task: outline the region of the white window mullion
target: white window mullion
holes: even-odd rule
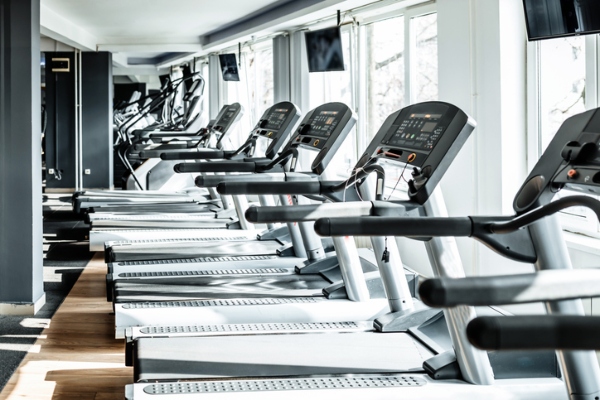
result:
[[[405,78],[405,90],[404,97],[406,105],[412,104],[412,95],[411,91],[412,83],[412,65],[413,63],[411,55],[414,41],[411,35],[411,17],[405,14],[403,17],[404,19],[404,60],[405,72],[404,70]]]
[[[541,133],[540,81],[540,50],[538,42],[529,42],[527,45],[527,111],[528,118],[527,125],[527,164],[528,170],[531,170],[537,162],[541,154]]]
[[[597,56],[598,58],[597,43],[597,35],[587,35],[585,39],[586,63],[586,78],[585,89],[586,93],[585,100],[585,108],[589,110],[598,107],[598,63]]]
[[[358,55],[357,57],[357,88],[356,109],[359,116],[357,127],[357,144],[356,149],[358,158],[367,147],[369,136],[367,122],[368,105],[367,104],[368,89],[367,68],[366,27],[360,24],[357,28],[357,43],[356,50]]]

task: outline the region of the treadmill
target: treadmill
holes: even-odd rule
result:
[[[149,203],[155,198],[168,200],[173,193],[162,191],[118,191],[109,193],[108,199],[102,195],[100,191],[101,196],[94,196],[90,199],[85,197],[77,199],[79,203],[79,208],[92,205],[98,212],[98,208],[107,205],[114,207],[118,205],[123,206],[125,211],[131,210],[131,205],[135,206],[138,202]],[[241,117],[243,111],[241,107],[238,103],[227,106],[219,119],[216,120],[211,131],[218,133],[219,137],[216,145],[219,150],[222,150],[224,140],[230,133],[232,128]],[[93,227],[101,227],[112,226],[114,227],[125,226],[132,228],[133,223],[127,223],[128,220],[143,220],[142,216],[113,213],[97,212],[87,215]],[[175,161],[164,161],[160,159],[149,159],[145,164],[152,162],[154,166],[161,162],[168,168],[170,176],[174,173],[173,169],[176,163]],[[204,202],[210,202],[214,203],[214,199],[207,200],[205,196]],[[153,220],[152,214],[148,215],[147,220]],[[190,192],[198,192],[197,187]],[[177,192],[174,194],[177,196],[181,193]],[[154,167],[149,166],[148,171]],[[200,205],[198,209],[203,209]]]
[[[208,270],[181,274],[185,279],[166,274],[154,279],[119,280],[114,283],[116,337],[123,337],[126,327],[142,325],[170,325],[192,320],[196,323],[203,322],[208,318],[216,323],[237,322],[255,322],[264,318],[270,321],[292,321],[339,320],[349,312],[358,313],[366,320],[388,310],[381,281],[374,263],[358,260],[352,238],[345,238],[336,245],[337,259],[324,257],[322,244],[317,237],[303,235],[303,241],[318,266],[321,260],[327,265],[328,269],[305,275],[291,273],[289,266],[287,270],[277,266],[277,261],[270,265],[277,270],[271,271],[246,266],[243,271],[218,271],[219,267],[232,269],[231,264],[223,261],[242,261],[236,255],[219,257],[203,255],[205,264],[198,262],[199,266]],[[350,108],[340,103],[329,103],[318,108],[308,115],[292,141],[293,148],[319,149],[312,169],[318,173],[323,170],[341,143],[336,137],[351,129],[354,118]],[[301,223],[304,234],[313,233],[311,224]],[[403,284],[407,286],[404,274],[397,274]],[[244,244],[229,243],[224,246],[243,246]],[[261,305],[270,305],[265,311]],[[287,178],[299,175],[286,174]],[[339,261],[340,268],[334,268]],[[256,246],[257,242],[246,246]],[[361,290],[353,290],[360,285]],[[367,281],[363,275],[366,270]]]
[[[457,305],[517,304],[544,301],[548,315],[524,315],[501,319],[493,317],[477,317],[465,328],[470,340],[477,348],[498,350],[541,349],[557,348],[570,399],[594,399],[600,397],[600,374],[596,354],[591,351],[597,338],[593,333],[596,327],[597,317],[585,316],[581,298],[595,297],[599,296],[598,273],[596,269],[573,270],[556,212],[575,206],[590,208],[600,220],[600,201],[584,194],[600,194],[600,109],[593,109],[569,118],[563,123],[516,195],[513,205],[516,215],[512,217],[480,217],[452,218],[439,222],[445,226],[450,225],[461,228],[456,236],[472,236],[480,240],[484,236],[496,237],[498,242],[505,244],[519,232],[526,232],[528,248],[518,247],[513,250],[523,252],[534,247],[536,272],[516,275],[473,277],[452,280],[442,277],[430,280],[420,289],[425,301],[437,307],[453,307]],[[565,188],[581,193],[553,200],[557,193]],[[502,248],[498,246],[494,250],[501,252]]]
[[[255,172],[256,176],[212,177],[197,177],[197,183],[208,184],[215,186],[222,180],[245,181],[259,179],[286,180],[297,179],[316,179],[323,172],[356,122],[353,111],[343,103],[326,103],[307,113],[290,141],[275,160],[264,160],[222,161],[180,166],[187,171],[192,169],[196,172]],[[215,242],[181,243],[166,243],[162,245],[139,243],[122,246],[111,246],[104,255],[107,262],[147,261],[153,260],[192,259],[210,257],[226,257],[233,254],[255,256],[296,255],[300,257],[319,258],[323,256],[323,246],[312,230],[312,226],[289,224],[293,252],[283,253],[281,249],[282,243],[273,240],[229,243]],[[316,154],[309,173],[294,172],[299,157],[312,153]],[[288,197],[282,193],[280,200],[283,205],[288,203]],[[299,229],[302,239],[292,231]],[[239,214],[242,220],[244,208]],[[306,246],[306,256],[302,250]],[[235,197],[240,197],[244,194],[236,194]]]
[[[72,204],[74,212],[80,213],[92,208],[96,211],[100,210],[104,207],[108,207],[125,206],[129,205],[133,206],[162,203],[167,204],[206,201],[206,194],[197,188],[190,190],[180,190],[172,192],[153,190],[138,191],[126,190],[112,190],[76,192],[72,198]],[[236,103],[223,107],[213,125],[210,131],[219,133],[221,139],[229,134],[232,128],[239,119],[243,111],[241,105]]]
[[[252,399],[324,397],[331,398],[401,398],[430,399],[443,397],[458,398],[565,398],[565,392],[554,356],[520,353],[502,357],[477,350],[467,342],[461,330],[463,323],[475,314],[475,310],[466,306],[444,311],[445,318],[435,317],[418,326],[406,328],[409,321],[398,331],[386,316],[376,321],[370,331],[339,335],[316,333],[289,335],[252,335],[137,339],[136,378],[142,382],[126,386],[126,399],[154,398],[169,399],[181,398],[185,394],[200,394],[209,399],[227,392],[227,398],[247,398]],[[465,276],[453,238],[421,237],[421,220],[433,221],[446,216],[441,194],[434,189],[445,170],[473,129],[475,123],[459,109],[447,103],[429,102],[407,107],[389,118],[377,135],[381,141],[375,153],[366,155],[368,164],[373,156],[410,165],[413,169],[409,187],[409,201],[395,202],[372,202],[371,211],[390,232],[389,215],[407,215],[410,223],[392,226],[424,240],[435,271],[446,276]],[[362,218],[346,218],[354,230],[343,232],[343,226],[334,230],[336,237],[351,234],[371,235],[372,231],[365,231]],[[317,225],[334,227],[334,219],[318,220]],[[439,159],[437,150],[445,147],[446,158]],[[233,327],[229,330],[250,330],[247,326]],[[219,328],[210,326],[198,331],[213,331]]]
[[[215,232],[207,232],[205,228],[221,229],[218,235],[224,240],[235,237],[252,238],[258,233],[244,220],[239,224],[230,223],[226,225],[221,224],[217,221],[210,222],[201,218],[201,225],[188,220],[185,214],[180,217],[179,223],[169,223],[165,221],[161,223],[148,222],[145,230],[140,225],[143,221],[137,221],[138,228],[104,228],[93,229],[90,233],[90,248],[97,251],[105,250],[105,242],[114,241],[108,247],[130,245],[137,242],[159,244],[162,239],[168,239],[173,243],[175,238],[180,241],[205,238],[215,236]],[[254,153],[254,148],[262,142],[269,143],[264,153],[266,161],[274,157],[285,142],[296,124],[300,114],[299,110],[291,102],[280,102],[266,110],[247,140],[241,147],[234,151],[218,150],[191,151],[163,154],[166,158],[178,161],[185,160],[209,160],[226,158],[234,160],[241,159]],[[233,212],[240,213],[246,208],[244,199],[234,198],[235,207],[229,206],[229,215]],[[222,230],[239,227],[246,228],[249,232],[227,232]],[[190,170],[197,163],[176,165],[176,168]],[[228,130],[217,122],[216,127],[217,131],[227,132]],[[272,204],[268,197],[260,197],[261,203]],[[217,210],[216,217],[227,217],[225,212]],[[154,218],[166,218],[164,214],[154,214]],[[209,213],[208,217],[214,218],[216,213]],[[228,200],[224,199],[223,204],[228,206]],[[136,218],[133,209],[131,218]],[[168,215],[177,218],[174,214]],[[128,225],[132,224],[130,218]],[[147,214],[144,218],[148,221]],[[162,225],[163,230],[159,229]]]
[[[372,205],[367,201],[357,203],[360,199],[367,200],[381,199],[385,171],[383,165],[390,165],[393,169],[398,164],[393,151],[383,151],[382,141],[390,127],[389,122],[401,118],[401,110],[389,116],[388,124],[383,126],[367,148],[354,169],[349,179],[343,182],[334,181],[277,182],[223,183],[219,184],[219,190],[226,193],[243,191],[260,194],[265,189],[278,192],[292,192],[296,195],[302,194],[307,196],[324,195],[331,201],[340,203],[328,203],[321,205],[302,205],[291,207],[253,207],[247,213],[247,217],[254,222],[282,222],[313,221],[321,215],[348,215],[352,212],[357,217],[369,212]],[[381,324],[385,326],[384,330],[397,329],[407,323],[405,316],[409,315],[408,325],[416,325],[419,320],[424,321],[438,312],[422,308],[417,301],[413,300],[417,278],[413,271],[408,271],[402,276],[397,266],[402,264],[395,242],[372,237],[372,246],[376,255],[386,253],[387,262],[381,257],[375,257],[391,312]],[[456,152],[447,151],[450,142],[435,148],[420,164],[427,163],[438,180],[442,176]],[[171,332],[177,336],[196,335],[199,330],[193,327],[179,328],[155,328],[132,328],[127,338],[130,342],[136,338],[145,336],[144,331],[154,331],[148,336],[157,337],[159,329],[167,337]],[[338,247],[345,253],[354,253],[357,249],[352,249],[353,241],[346,238],[338,238]],[[342,331],[347,331],[352,326],[362,331],[371,329],[372,323],[365,321],[352,321]],[[325,324],[307,324],[300,332],[305,333],[322,330]],[[277,329],[273,329],[270,333],[296,333],[300,329],[296,326],[286,329],[284,324]],[[366,177],[372,173],[377,174],[377,196]],[[230,333],[269,333],[260,327],[251,328],[251,323],[244,331]],[[340,327],[334,319],[329,330],[338,331]],[[355,293],[361,293],[362,287],[349,287]],[[347,281],[361,281],[350,276]],[[352,267],[344,267],[340,272],[348,271]],[[220,331],[211,331],[210,335],[218,335]],[[471,131],[459,132],[466,137]],[[300,273],[308,273],[300,269],[296,270]],[[357,275],[361,272],[350,272]]]

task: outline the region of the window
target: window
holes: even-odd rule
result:
[[[411,40],[413,48],[412,52],[411,77],[411,103],[436,100],[438,99],[438,69],[437,46],[437,13],[430,13],[428,14],[416,16],[411,18]]]
[[[230,49],[222,53],[235,52],[238,58],[240,82],[222,81],[223,99],[224,104],[239,102],[244,108],[244,115],[238,125],[232,137],[233,147],[238,147],[246,138],[267,107],[273,105],[274,97],[273,64],[272,42],[268,40],[257,44],[256,43],[242,49],[241,58],[237,53],[237,49]]]
[[[344,26],[341,31],[342,46],[345,69],[344,71],[328,72],[319,72],[309,73],[309,108],[313,109],[325,103],[332,102],[340,102],[345,104],[355,110],[355,105],[353,93],[353,58],[356,54],[354,47],[354,26]],[[341,177],[347,177],[350,173],[356,161],[356,136],[357,128],[355,126],[346,139],[328,166],[328,171],[334,176]]]
[[[437,18],[437,14],[429,6],[412,9],[404,15],[399,15],[366,24],[364,31],[365,43],[367,101],[366,107],[366,130],[370,140],[388,115],[411,103],[434,100],[438,98]]]
[[[208,59],[201,59],[196,61],[195,66],[195,71],[199,71],[201,75],[204,80],[205,85],[202,94],[201,105],[200,112],[198,117],[202,122],[201,126],[203,127],[207,125],[209,121],[209,103],[208,99],[209,93],[209,82],[210,84],[209,74]]]
[[[378,11],[364,18],[361,24],[346,25],[342,27],[342,40],[346,70],[342,72],[309,73],[310,107],[313,108],[325,102],[338,101],[346,103],[356,111],[359,119],[355,129],[350,135],[332,162],[331,169],[340,177],[347,176],[357,159],[389,115],[411,103],[438,99],[437,15],[434,5],[429,4],[407,10],[399,10],[383,15]],[[398,180],[388,179],[393,187]]]
[[[356,126],[350,133],[331,163],[328,172],[341,178],[346,178],[362,152],[389,115],[411,103],[438,99],[437,15],[434,3],[429,2],[402,10],[393,4],[383,7],[374,4],[343,14],[341,31],[345,71],[308,73],[307,92],[309,110],[327,102],[342,102],[354,109],[358,118]],[[244,137],[266,107],[273,103],[273,66],[272,41],[266,40],[259,44],[243,45],[240,63],[240,82],[222,82],[222,102],[227,103],[238,101],[245,107],[246,117],[243,122],[240,137]],[[399,182],[396,190],[402,190],[406,185],[398,180],[400,171],[388,175],[388,186],[393,187]],[[330,27],[335,24],[334,19],[319,22]],[[222,52],[238,52],[237,47]],[[307,166],[309,162],[303,161],[302,165]]]
[[[361,148],[366,146],[390,114],[412,103],[438,99],[437,15],[432,5],[427,5],[391,15],[383,19],[369,20],[363,27],[365,70],[366,82],[366,95],[359,98],[366,98],[363,106],[366,122],[361,125],[364,133],[362,137]],[[394,166],[386,166],[386,195],[402,196],[407,190],[407,183],[411,169]]]
[[[592,36],[577,36],[573,37],[557,38],[529,43],[528,56],[529,71],[527,76],[530,82],[528,86],[528,108],[534,112],[528,112],[529,124],[528,150],[529,168],[533,167],[566,118],[594,107],[598,105],[596,82],[597,71],[596,38]],[[560,214],[562,226],[566,230],[593,236],[600,236],[598,219],[594,213],[583,207],[573,207]],[[582,193],[564,190],[557,195],[563,197]]]
[[[368,138],[372,138],[388,116],[393,112],[402,108],[405,104],[404,31],[404,16],[400,16],[368,24],[365,28],[365,46],[367,87],[366,100],[366,127]]]
[[[537,46],[539,65],[539,97],[538,110],[539,114],[538,137],[538,158],[551,140],[564,120],[573,115],[585,111],[586,54],[585,49],[585,37],[580,36],[540,41]]]

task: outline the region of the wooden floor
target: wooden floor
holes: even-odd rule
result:
[[[124,399],[124,385],[132,382],[132,370],[124,366],[124,346],[122,341],[114,339],[114,318],[111,306],[106,300],[105,285],[106,266],[100,254],[96,254],[79,279],[42,334],[0,394],[0,400],[11,399],[74,399],[87,400]]]

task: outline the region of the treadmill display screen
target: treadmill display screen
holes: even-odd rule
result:
[[[267,119],[267,123],[264,127],[264,129],[269,130],[279,130],[282,126],[286,119],[288,115],[290,110],[283,108],[279,109],[276,109],[268,115]]]
[[[436,144],[446,127],[439,125],[440,119],[444,116],[441,114],[410,114],[409,117],[396,124],[397,128],[390,133],[384,140],[383,143],[393,147],[419,151],[423,153],[429,154]]]
[[[228,109],[220,119],[218,122],[219,125],[221,125],[229,123],[234,116],[234,115],[236,111],[235,109]]]
[[[309,130],[305,134],[309,136],[315,136],[324,138],[328,138],[337,126],[339,122],[338,116],[339,112],[337,111],[321,111],[317,116],[312,119]]]

